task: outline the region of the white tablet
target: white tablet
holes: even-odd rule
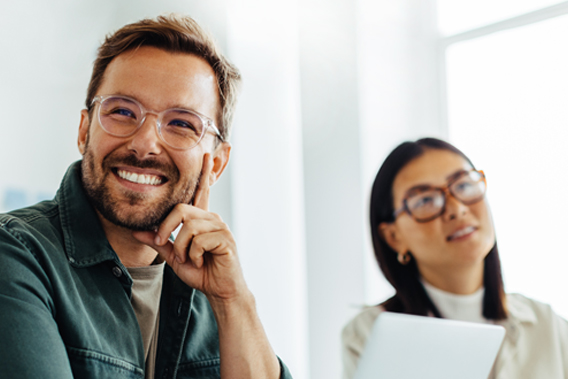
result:
[[[354,379],[487,379],[489,375],[505,334],[505,329],[500,326],[402,314],[396,313],[382,312],[376,320],[359,363]]]

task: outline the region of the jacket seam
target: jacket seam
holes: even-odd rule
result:
[[[58,214],[59,210],[57,206],[55,204],[52,209],[47,211],[43,214],[34,214],[27,216],[25,216],[21,217],[21,220],[28,223],[31,223],[39,219],[47,219],[52,217]]]
[[[132,372],[141,373],[143,370],[136,365],[130,362],[117,358],[108,355],[95,350],[86,349],[82,348],[78,348],[71,346],[66,346],[66,349],[73,355],[95,360],[100,362],[107,363],[115,367],[123,369]]]
[[[188,306],[188,316],[185,325],[181,341],[180,348],[178,355],[176,359],[176,364],[174,368],[173,376],[171,376],[175,379],[177,376],[179,369],[181,359],[185,344],[185,341],[187,337],[187,334],[192,312],[191,311],[193,300],[195,294],[195,290],[193,290],[191,294],[191,297]]]
[[[35,213],[28,215],[20,216],[16,217],[11,215],[7,215],[8,219],[5,221],[0,221],[0,226],[6,226],[10,223],[19,220],[25,223],[30,224],[39,219],[48,219],[56,215],[59,210],[55,204],[52,208],[44,213]]]
[[[180,366],[179,371],[183,371],[187,369],[196,368],[214,367],[220,365],[220,357],[215,357],[217,358],[213,358],[197,361],[183,363],[178,366]]]
[[[31,253],[35,260],[39,263],[38,255],[34,250],[27,242],[19,232],[10,228],[5,228],[3,229],[15,238]]]

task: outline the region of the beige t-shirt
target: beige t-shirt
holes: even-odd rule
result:
[[[133,280],[131,303],[136,315],[140,328],[142,336],[146,361],[145,374],[145,378],[154,378],[155,364],[158,340],[159,310],[165,261],[161,263],[143,267],[127,268],[129,273]]]

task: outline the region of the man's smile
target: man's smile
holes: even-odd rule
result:
[[[123,169],[116,169],[115,171],[117,175],[121,178],[133,183],[151,185],[156,186],[162,184],[165,178],[161,176],[151,175],[153,174],[148,174],[138,173]]]

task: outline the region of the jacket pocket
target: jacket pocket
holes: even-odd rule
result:
[[[84,379],[102,379],[106,378],[121,379],[144,379],[144,370],[133,364],[117,358],[97,352],[89,350],[66,346],[74,377]]]

